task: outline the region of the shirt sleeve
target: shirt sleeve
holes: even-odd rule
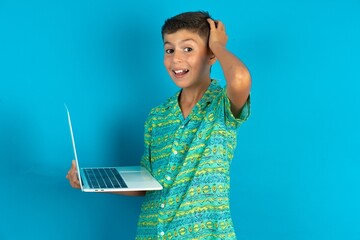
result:
[[[225,115],[226,125],[237,128],[238,127],[249,118],[250,114],[250,93],[247,100],[240,111],[239,115],[235,116],[232,114],[231,109],[231,104],[229,99],[227,96],[226,92],[226,88],[224,88],[223,91],[224,107]]]

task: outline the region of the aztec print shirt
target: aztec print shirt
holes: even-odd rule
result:
[[[226,89],[222,87],[213,79],[211,84],[200,101],[194,107],[191,113],[184,119],[178,103],[178,98],[180,91],[164,104],[152,109],[145,124],[145,151],[140,164],[148,169],[163,187],[163,191],[148,191],[141,208],[136,239],[140,240],[167,239],[236,239],[229,208],[230,166],[236,144],[236,130],[248,117],[250,113],[250,97],[245,104],[238,118],[233,117],[230,108],[230,102],[226,95]]]

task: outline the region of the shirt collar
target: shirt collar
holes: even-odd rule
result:
[[[198,103],[201,107],[202,108],[213,101],[215,93],[217,93],[221,88],[217,81],[212,79],[210,84],[207,90],[206,91],[203,96]]]
[[[197,105],[202,109],[212,102],[212,101],[214,98],[214,96],[221,88],[217,80],[212,79],[210,84],[203,96],[196,105]],[[178,98],[181,92],[181,90],[180,89],[177,93],[170,98],[168,100],[165,104],[164,107],[167,109],[171,108],[171,110],[172,112],[179,111],[181,112],[178,102]]]

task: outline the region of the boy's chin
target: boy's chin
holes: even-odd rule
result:
[[[187,81],[183,79],[176,79],[172,78],[172,80],[177,87],[182,88],[186,88],[190,86],[191,84]]]

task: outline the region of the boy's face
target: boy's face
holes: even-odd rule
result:
[[[170,76],[177,86],[181,88],[194,88],[207,84],[210,79],[210,67],[216,60],[209,49],[206,41],[196,33],[186,30],[180,30],[174,33],[164,35],[164,64]]]

